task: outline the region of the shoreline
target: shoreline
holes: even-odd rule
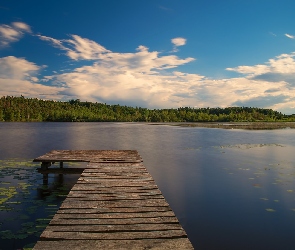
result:
[[[166,125],[184,127],[193,127],[210,128],[231,129],[235,129],[256,130],[264,130],[285,129],[295,129],[295,122],[184,122],[180,123],[149,123],[149,125]]]
[[[175,126],[184,127],[192,127],[209,128],[232,129],[258,130],[264,130],[285,129],[295,129],[295,122],[279,122],[281,121],[275,122],[138,122],[114,121],[94,122],[92,121],[82,122],[84,123],[132,123],[136,124],[157,125]],[[0,121],[0,125],[2,123],[83,123],[81,122],[74,121],[21,121],[23,122],[18,121],[8,122]]]

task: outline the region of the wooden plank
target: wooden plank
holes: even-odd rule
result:
[[[121,195],[123,194],[118,195],[110,194],[112,195],[103,194],[105,195],[99,194],[87,194],[89,195],[84,194],[81,194],[77,195],[71,195],[67,197],[68,199],[84,201],[115,201],[126,200],[130,201],[135,200],[139,200],[156,199],[163,199],[162,195],[144,195],[142,196],[130,194],[128,195]]]
[[[155,184],[154,180],[152,178],[143,176],[145,177],[139,178],[110,178],[88,177],[80,177],[77,182],[78,183],[114,183],[118,183],[118,180],[116,179],[121,179],[119,183],[134,183],[151,184],[151,183]]]
[[[126,170],[129,168],[129,170],[136,169],[140,169],[146,172],[147,171],[142,162],[138,163],[140,162],[127,163],[123,162],[109,163],[99,163],[89,162],[86,169],[88,170],[85,172],[97,172],[97,169],[100,169],[113,170],[117,168],[123,168],[121,169]],[[91,168],[94,167],[96,168]]]
[[[144,173],[138,172],[137,173],[131,172],[119,172],[121,173],[113,172],[105,173],[101,172],[101,173],[89,173],[85,174],[84,172],[81,176],[83,178],[89,179],[93,178],[112,179],[139,179],[148,178],[152,179],[148,173]]]
[[[93,213],[91,214],[100,213],[120,213],[118,212],[125,213],[132,213],[155,212],[159,212],[170,211],[170,208],[165,206],[166,207],[148,207],[124,208],[108,207],[110,208],[101,208],[95,207],[86,209],[82,208],[61,209],[60,209],[56,212],[59,213],[77,213],[75,214],[84,213]]]
[[[121,189],[125,189],[127,193],[127,191],[133,189],[131,190],[137,189],[138,191],[147,190],[156,190],[159,188],[154,184],[142,185],[137,183],[129,184],[128,186],[120,184],[121,183],[112,183],[112,185],[108,185],[108,186],[102,184],[92,183],[87,183],[87,186],[85,181],[80,183],[76,183],[72,189],[72,191],[84,190],[84,191],[88,190],[89,191],[102,190],[106,189],[112,190],[117,189],[115,190]],[[125,188],[128,187],[128,190]]]
[[[142,162],[138,163],[139,162],[135,163],[107,163],[101,164],[103,163],[97,163],[89,162],[87,166],[91,168],[87,168],[86,166],[85,172],[100,172],[100,169],[111,170],[109,171],[116,169],[114,168],[119,167],[123,170],[131,170],[135,169],[142,170],[146,172],[147,171]],[[96,168],[92,168],[93,165]]]
[[[110,150],[54,150],[44,155],[34,159],[34,162],[58,162],[69,161],[100,162],[110,162],[115,161],[120,162],[139,162],[143,161],[136,150],[120,150],[116,151]]]
[[[126,190],[125,188],[117,187],[111,190],[108,188],[102,188],[99,190],[73,190],[73,189],[69,192],[68,197],[74,196],[85,195],[99,195],[103,196],[103,194],[106,195],[112,195],[139,196],[144,196],[161,195],[162,197],[162,193],[157,189],[144,189],[138,190],[136,187],[135,189],[130,187],[130,188]]]
[[[136,187],[144,189],[157,189],[158,187],[152,182],[127,182],[123,183],[114,181],[115,182],[109,183],[105,181],[103,182],[94,182],[84,181],[80,181],[79,183],[78,181],[76,185],[82,184],[81,185],[80,187],[78,186],[74,188],[80,188],[80,190],[84,190],[96,188],[97,189],[102,188],[106,188],[106,187],[110,188],[119,187]]]
[[[103,195],[103,197],[100,193],[100,195],[86,195],[70,196],[66,198],[70,199],[67,201],[78,201],[76,200],[85,201],[111,201],[116,202],[124,200],[131,202],[136,200],[143,201],[151,199],[162,200],[166,200],[160,195],[156,196],[156,195],[147,196],[143,196],[125,195]]]
[[[160,212],[161,211],[153,212],[146,212],[138,213],[140,212],[132,213],[133,212],[127,213],[111,213],[107,214],[103,213],[96,213],[92,214],[80,213],[76,214],[72,213],[58,213],[54,215],[53,219],[78,219],[76,220],[83,219],[81,220],[91,219],[95,220],[100,219],[114,219],[141,218],[157,218],[172,217],[176,218],[174,212],[171,210],[166,211]]]
[[[157,217],[147,218],[143,217],[139,218],[118,218],[112,219],[114,218],[96,219],[92,218],[88,219],[82,218],[84,219],[78,218],[77,218],[73,216],[75,218],[54,218],[50,221],[50,225],[111,225],[118,224],[122,225],[139,224],[159,224],[174,223],[178,223],[178,219],[174,216],[166,217]]]
[[[59,209],[65,209],[82,208],[80,209],[89,208],[97,208],[101,207],[106,208],[135,208],[140,207],[142,208],[147,207],[169,207],[169,204],[163,199],[153,199],[135,200],[129,201],[131,200],[126,200],[104,201],[106,200],[100,201],[82,201],[75,199],[66,199],[62,204]]]
[[[83,232],[66,232],[58,231],[56,232],[48,230],[45,230],[40,237],[41,240],[56,239],[62,240],[65,239],[70,240],[85,239],[89,239],[112,240],[112,239],[119,240],[123,240],[150,239],[173,238],[177,238],[186,237],[186,234],[184,230],[164,230],[140,232],[107,232],[103,233]]]
[[[67,197],[73,198],[78,197],[93,197],[97,198],[108,197],[139,197],[144,198],[159,197],[164,198],[162,194],[155,191],[155,192],[147,190],[142,190],[135,193],[131,192],[123,192],[125,191],[119,192],[119,190],[118,190],[111,192],[110,192],[103,190],[98,191],[92,190],[78,190],[74,191],[71,191],[71,193],[69,193]],[[152,189],[150,190],[154,190],[156,189]]]
[[[112,185],[113,188],[111,190],[108,186],[104,185],[102,185],[90,183],[83,182],[85,183],[76,183],[72,189],[70,190],[75,191],[83,191],[81,190],[88,191],[95,191],[95,190],[99,192],[100,191],[106,190],[108,189],[111,193],[113,189],[114,190],[125,190],[125,192],[129,192],[129,190],[133,190],[130,192],[136,192],[136,190],[140,191],[141,192],[145,190],[159,190],[156,184],[141,185],[137,185],[133,187],[130,186],[128,189],[124,188],[124,186],[118,184],[119,185]]]
[[[129,240],[98,240],[100,239],[92,240],[74,240],[68,241],[70,240],[50,241],[40,241],[35,245],[34,249],[37,250],[67,249],[75,250],[88,249],[119,249],[123,250],[138,249],[164,250],[166,249],[189,250],[193,249],[190,242],[187,238],[176,238],[172,239],[151,239]]]
[[[57,232],[78,232],[105,233],[109,232],[113,233],[118,232],[145,232],[158,231],[179,230],[183,230],[181,226],[179,224],[171,223],[163,224],[165,223],[158,224],[152,223],[150,224],[146,223],[142,224],[140,223],[138,224],[129,224],[123,225],[119,224],[99,225],[95,224],[79,225],[72,224],[64,225],[58,225],[50,224],[48,230],[48,231]]]
[[[79,183],[92,184],[100,183],[105,185],[107,184],[111,185],[113,184],[117,184],[118,182],[122,185],[123,184],[130,184],[135,183],[144,185],[147,184],[155,184],[154,180],[151,178],[137,178],[133,179],[119,178],[118,179],[120,179],[120,183],[117,179],[117,178],[90,178],[80,177],[77,182],[79,185]]]

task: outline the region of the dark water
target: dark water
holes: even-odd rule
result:
[[[290,250],[295,248],[295,131],[290,129],[258,131],[212,129],[200,128],[184,128],[172,126],[162,126],[133,123],[0,123],[0,172],[0,238],[0,249],[19,249],[30,243],[34,243],[64,198],[66,193],[76,181],[79,175],[50,175],[49,186],[43,186],[42,175],[35,172],[36,165],[29,165],[32,159],[54,149],[137,149],[143,158],[144,164],[152,175],[183,226],[196,249],[279,249]]]

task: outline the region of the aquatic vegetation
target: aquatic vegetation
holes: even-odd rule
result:
[[[254,144],[246,143],[244,144],[227,145],[222,145],[218,147],[223,148],[229,148],[246,149],[258,148],[265,147],[283,147],[285,146],[276,143],[272,143],[264,144],[265,143],[258,144]]]
[[[43,178],[42,174],[37,173],[36,168],[40,165],[37,163],[32,163],[31,159],[10,159],[6,160],[0,160],[0,216],[1,220],[0,229],[0,239],[2,245],[9,244],[10,241],[17,242],[24,249],[31,249],[58,209],[61,203],[67,195],[74,182],[64,183],[60,183],[58,178],[53,175],[50,176],[48,185],[43,185]]]
[[[265,200],[266,201],[270,199],[266,198],[260,198],[261,200]]]
[[[267,208],[266,211],[269,212],[276,212],[276,210],[269,208]]]
[[[1,205],[6,202],[10,199],[15,195],[17,194],[16,189],[15,187],[10,187],[6,188],[0,187],[0,205]]]

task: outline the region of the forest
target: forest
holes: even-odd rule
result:
[[[35,98],[26,98],[22,96],[18,97],[8,96],[4,96],[0,98],[0,121],[5,122],[96,122],[247,122],[266,121],[273,122],[277,121],[290,122],[295,121],[295,115],[286,115],[274,110],[254,107],[202,108],[185,107],[166,109],[149,109],[145,108],[103,104],[104,103],[83,102],[78,99],[66,101],[43,100]]]

